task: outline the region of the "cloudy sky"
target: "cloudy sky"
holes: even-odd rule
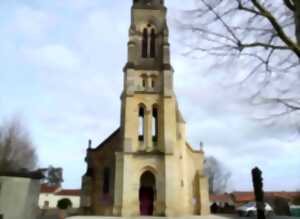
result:
[[[122,89],[122,69],[126,62],[126,57],[131,0],[42,0],[0,0],[0,120],[17,115],[21,116],[27,125],[36,146],[39,158],[39,166],[44,167],[51,165],[64,167],[65,188],[80,188],[81,177],[86,167],[84,160],[88,139],[92,138],[94,146],[103,140],[119,126],[120,96]],[[247,190],[252,189],[250,171],[254,166],[258,166],[264,171],[264,182],[266,190],[291,190],[300,189],[300,137],[294,134],[290,128],[284,124],[274,127],[266,126],[253,120],[251,109],[247,108],[234,91],[220,83],[219,70],[210,68],[213,59],[206,57],[199,59],[183,56],[184,49],[181,34],[175,24],[175,17],[182,10],[192,6],[193,0],[186,0],[182,7],[182,0],[168,0],[167,4],[169,11],[170,40],[172,49],[172,63],[175,70],[175,88],[181,110],[187,122],[188,132],[188,140],[198,149],[200,140],[205,143],[205,153],[219,159],[232,173],[231,188],[237,190]]]

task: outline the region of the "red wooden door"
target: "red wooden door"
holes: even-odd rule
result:
[[[141,215],[153,215],[153,209],[154,193],[153,189],[148,187],[142,187],[140,190],[140,211]]]

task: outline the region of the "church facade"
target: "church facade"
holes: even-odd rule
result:
[[[173,69],[170,63],[170,55],[169,34],[166,17],[167,10],[163,0],[134,0],[131,13],[131,24],[129,32],[128,53],[128,61],[124,69],[124,87],[121,97],[121,116],[120,127],[96,148],[89,147],[86,157],[87,171],[82,178],[82,186],[81,205],[86,214],[114,216],[136,216],[143,215],[166,216],[197,215],[206,215],[210,213],[209,206],[208,181],[203,172],[204,152],[193,149],[186,139],[186,124],[179,110],[173,87]]]

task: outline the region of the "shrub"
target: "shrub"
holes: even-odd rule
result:
[[[66,198],[59,200],[57,204],[57,207],[60,209],[65,210],[72,207],[72,203],[70,199]]]
[[[287,203],[290,202],[286,199],[281,197],[275,197],[274,200],[274,211],[276,215],[283,216],[290,216],[289,204]]]
[[[300,205],[300,196],[299,196],[295,198],[292,203],[295,205]]]

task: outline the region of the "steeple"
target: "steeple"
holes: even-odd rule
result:
[[[167,11],[162,0],[134,0],[131,12],[131,24],[129,30],[128,55],[128,61],[124,69],[124,90],[122,96],[122,104],[121,127],[124,137],[124,148],[125,152],[148,151],[158,150],[162,152],[170,152],[174,145],[172,142],[176,135],[174,128],[176,125],[176,98],[173,89],[173,70],[170,64],[170,57],[169,34],[166,17]],[[173,140],[169,140],[170,136]]]

